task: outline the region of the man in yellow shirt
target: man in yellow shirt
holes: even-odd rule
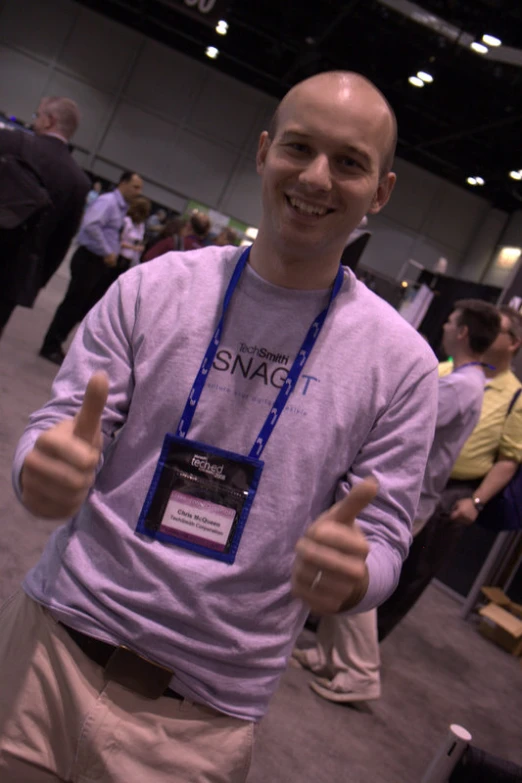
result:
[[[522,314],[507,306],[500,306],[501,329],[497,338],[483,357],[484,362],[496,369],[486,369],[487,380],[479,422],[466,442],[455,464],[449,481],[440,498],[438,506],[425,526],[414,539],[410,552],[403,566],[399,583],[394,593],[378,610],[378,634],[381,642],[413,606],[453,551],[463,531],[463,526],[473,524],[485,504],[506,486],[513,477],[522,459],[522,394],[512,403],[521,384],[511,369],[513,358],[522,344]],[[440,366],[439,374],[443,375],[452,371],[452,365],[448,362]]]

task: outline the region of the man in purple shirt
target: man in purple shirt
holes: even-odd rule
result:
[[[263,717],[309,610],[321,613],[371,609],[392,591],[411,540],[411,525],[434,429],[436,409],[436,359],[424,340],[389,306],[338,263],[349,235],[365,214],[377,213],[386,204],[394,185],[395,116],[373,84],[355,73],[320,74],[293,88],[279,107],[271,127],[260,136],[256,167],[262,179],[263,211],[258,236],[251,250],[213,246],[183,253],[169,253],[122,275],[82,323],[54,384],[51,401],[32,416],[16,453],[13,475],[18,496],[33,514],[62,520],[20,591],[3,609],[0,642],[0,780],[66,780],[243,783],[248,775],[254,723]]]
[[[143,185],[142,179],[138,174],[129,171],[122,174],[117,188],[112,192],[99,196],[86,212],[77,238],[79,246],[71,260],[71,278],[65,297],[58,307],[46,334],[39,355],[58,365],[63,362],[64,356],[62,345],[75,325],[80,322],[90,309],[106,291],[111,280],[111,271],[116,265],[120,250],[122,226],[129,205],[141,192]]]

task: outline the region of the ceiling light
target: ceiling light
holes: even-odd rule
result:
[[[482,177],[478,176],[476,178],[475,176],[476,183],[477,185],[482,186],[485,184],[485,180]]]
[[[522,170],[517,171],[513,170],[509,172],[510,177],[515,180],[522,180]]]
[[[489,46],[494,47],[498,47],[501,45],[502,41],[498,38],[494,36],[488,34],[484,34],[482,38],[482,41]]]
[[[499,252],[495,263],[498,267],[506,269],[512,269],[522,254],[522,249],[519,247],[512,247],[504,246]]]
[[[221,35],[225,35],[227,34],[229,25],[228,24],[225,20],[219,20],[217,25],[215,29],[217,33]]]
[[[476,186],[478,183],[476,178],[474,177],[468,177],[466,181],[469,185]]]
[[[401,287],[403,288],[407,288],[408,286],[408,282],[406,281],[402,281],[401,283]]]
[[[470,44],[470,48],[476,52],[482,54],[487,54],[489,50],[488,49],[484,44],[477,42],[473,42]]]
[[[430,74],[424,71],[420,71],[417,73],[417,77],[421,79],[423,82],[428,83],[432,83],[433,81],[433,76]]]
[[[206,50],[206,54],[208,57],[212,59],[216,59],[219,53],[219,51],[216,47],[212,46],[208,46]]]
[[[418,87],[423,87],[424,85],[424,81],[420,78],[417,76],[410,76],[408,80],[411,85]]]

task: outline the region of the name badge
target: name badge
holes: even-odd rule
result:
[[[159,541],[188,549],[214,559],[230,563],[234,562],[243,531],[256,493],[264,463],[257,459],[240,455],[183,438],[167,434],[164,440],[162,451],[136,528],[137,532]]]

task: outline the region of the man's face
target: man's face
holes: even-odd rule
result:
[[[340,255],[349,235],[359,224],[366,214],[378,212],[389,199],[395,180],[394,174],[380,175],[382,162],[390,141],[391,123],[383,103],[372,91],[348,87],[334,80],[303,84],[280,111],[275,135],[272,141],[266,132],[261,135],[257,158],[258,173],[262,176],[263,228],[273,242],[303,256],[330,253]]]
[[[513,334],[511,321],[507,315],[501,314],[501,326],[499,334],[484,356],[484,361],[496,367],[498,365],[503,366],[506,362],[510,363],[516,350],[520,344]]]
[[[40,103],[34,115],[34,119],[32,125],[34,132],[38,135],[48,132],[53,124],[53,120],[45,111],[42,103]]]
[[[456,310],[451,313],[443,327],[443,347],[445,352],[448,356],[452,356],[465,336],[465,327],[459,326],[458,322],[462,311]]]
[[[133,174],[132,178],[127,182],[122,183],[120,186],[120,190],[124,198],[128,203],[132,203],[136,197],[140,196],[143,186],[143,182],[140,176],[136,174]]]

